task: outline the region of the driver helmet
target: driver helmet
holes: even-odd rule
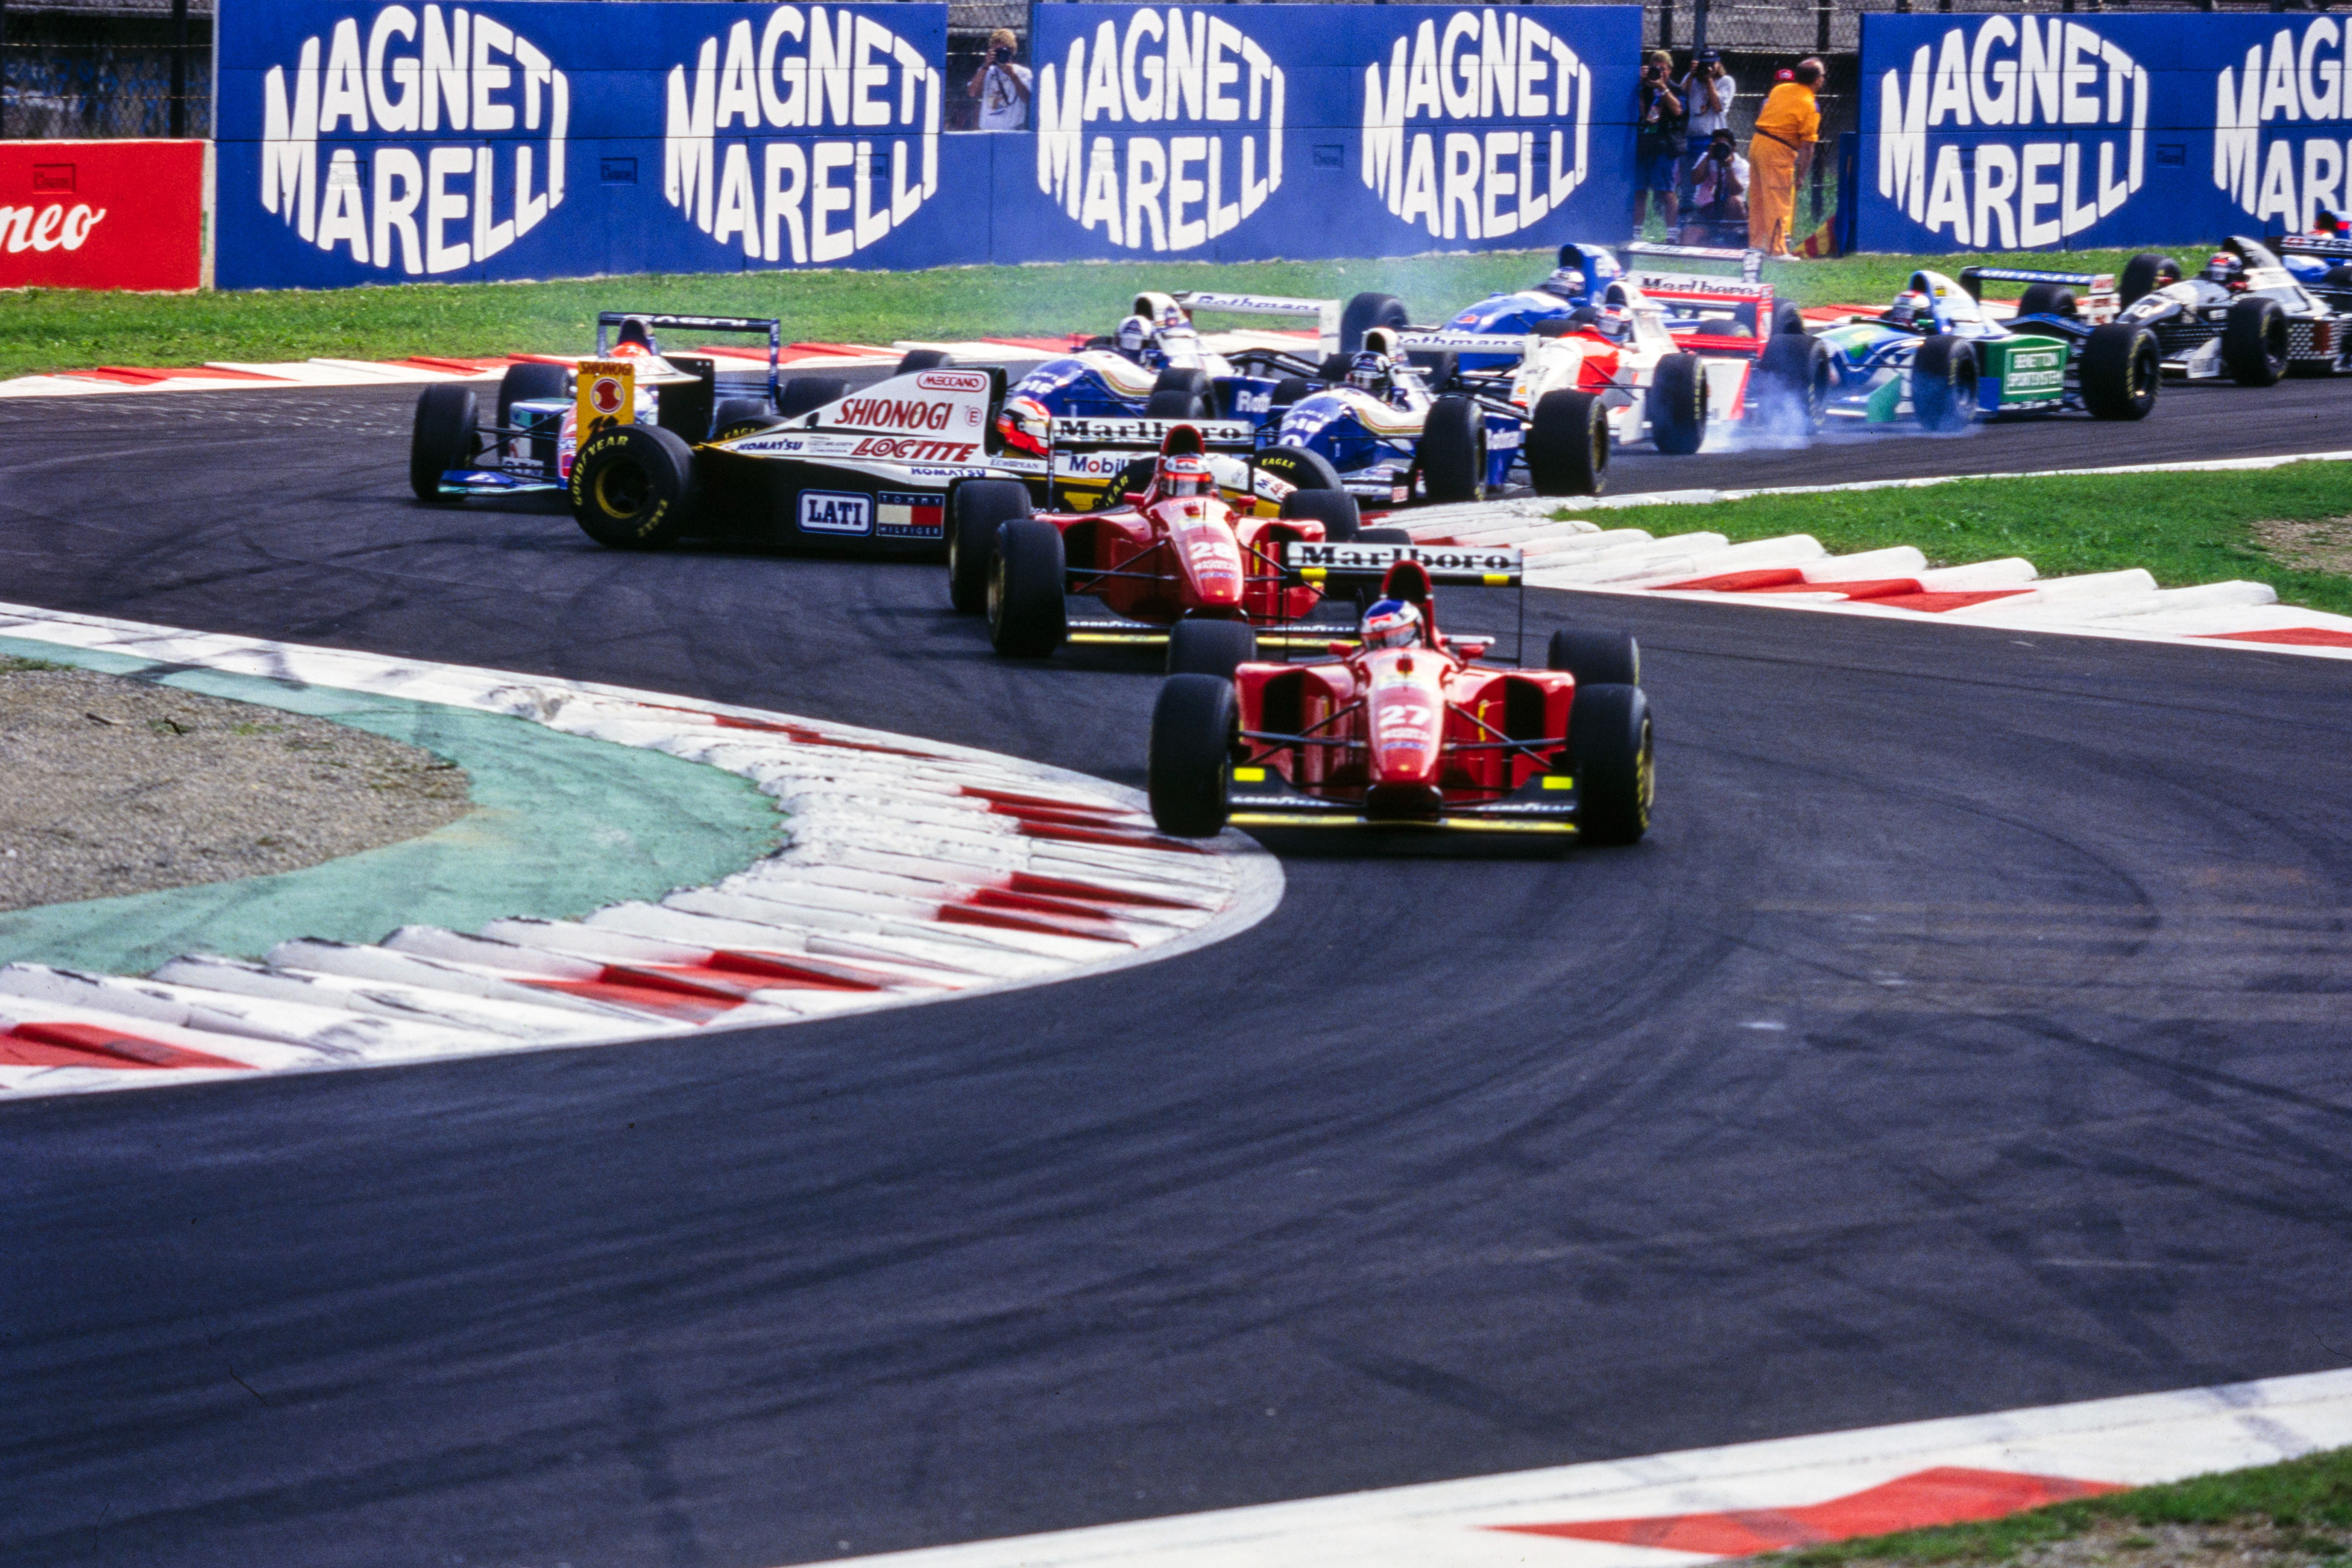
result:
[[[1394,366],[1389,357],[1375,352],[1365,351],[1356,354],[1350,363],[1346,378],[1348,385],[1378,396],[1385,396],[1392,383]]]
[[[1622,303],[1605,303],[1593,309],[1592,326],[1611,341],[1622,342],[1629,336],[1632,329],[1633,314],[1631,309]]]
[[[1564,266],[1555,269],[1539,287],[1540,290],[1569,300],[1580,300],[1587,292],[1588,283],[1584,273],[1579,268]]]
[[[2201,275],[2208,280],[2231,289],[2245,288],[2245,265],[2242,258],[2231,252],[2219,252],[2211,255]]]
[[[612,352],[614,357],[638,357],[656,355],[658,351],[651,331],[642,319],[631,317],[621,322]]]
[[[1118,323],[1115,335],[1115,344],[1118,352],[1131,359],[1139,359],[1150,338],[1150,323],[1141,315],[1129,315]]]
[[[1423,621],[1418,607],[1407,601],[1386,597],[1373,604],[1365,613],[1360,626],[1360,645],[1367,650],[1411,646],[1421,639]]]
[[[1907,290],[1897,297],[1888,310],[1886,320],[1895,326],[1932,331],[1934,326],[1934,304],[1930,296],[1922,290]]]
[[[1176,454],[1162,458],[1159,465],[1155,487],[1157,496],[1161,499],[1207,496],[1214,493],[1216,489],[1214,478],[1205,458],[1196,454]]]
[[[1162,330],[1189,328],[1192,324],[1190,319],[1180,306],[1172,302],[1160,307],[1157,325]]]

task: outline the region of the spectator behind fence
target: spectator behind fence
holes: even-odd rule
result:
[[[1681,181],[1686,204],[1715,132],[1727,128],[1731,105],[1737,94],[1737,81],[1723,69],[1718,51],[1706,47],[1694,54],[1691,69],[1678,88],[1687,116],[1685,155],[1688,159]]]
[[[1656,192],[1664,222],[1670,233],[1675,225],[1678,203],[1677,185],[1685,143],[1685,109],[1671,80],[1672,58],[1663,49],[1646,56],[1636,94],[1637,165],[1633,217],[1634,236],[1638,238],[1647,219],[1649,195]]]
[[[1749,162],[1738,154],[1734,134],[1727,127],[1715,131],[1697,163],[1693,195],[1679,243],[1698,246],[1738,246],[1745,241],[1748,226],[1747,190],[1750,174]]]
[[[1797,185],[1810,166],[1821,121],[1815,93],[1826,72],[1819,58],[1807,58],[1792,68],[1790,80],[1774,87],[1756,120],[1748,153],[1751,171],[1748,195],[1749,244],[1772,257],[1789,257]]]
[[[998,28],[990,37],[987,60],[971,80],[967,94],[980,103],[978,124],[981,131],[1017,131],[1025,129],[1033,80],[1031,70],[1014,60],[1018,42],[1011,29]]]

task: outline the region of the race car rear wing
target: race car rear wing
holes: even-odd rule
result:
[[[1171,297],[1189,317],[1198,310],[1209,310],[1228,313],[1315,318],[1322,353],[1328,354],[1339,351],[1342,306],[1339,300],[1241,294],[1205,290],[1177,291]]]
[[[1764,254],[1760,249],[1686,246],[1648,242],[1633,242],[1620,248],[1627,255],[1735,262],[1740,267],[1740,280],[1751,284],[1760,281]]]
[[[1200,434],[1204,448],[1211,452],[1250,453],[1256,448],[1255,428],[1247,420],[1164,419],[1139,417],[1114,418],[1077,416],[1053,417],[1046,429],[1050,447],[1073,450],[1131,449],[1142,453],[1160,453],[1169,433],[1178,426],[1189,426]]]
[[[2265,237],[2263,243],[2268,248],[2280,255],[2293,254],[2352,260],[2352,235],[2278,235]]]
[[[1970,267],[1962,268],[1958,278],[1964,290],[1974,300],[1982,302],[1985,281],[2060,284],[2086,291],[2087,297],[2077,300],[2084,320],[2098,323],[2111,319],[2121,305],[2115,275],[2049,271],[2034,269]]]
[[[693,331],[764,335],[768,341],[769,369],[768,390],[772,403],[779,395],[782,340],[781,323],[779,320],[630,311],[603,311],[597,318],[597,358],[609,358],[610,334],[633,320],[652,330],[675,329]]]
[[[1315,542],[1298,542],[1286,546],[1286,565],[1302,581],[1316,584],[1364,579],[1377,584],[1399,561],[1414,561],[1425,570],[1432,583],[1494,586],[1519,586],[1523,581],[1523,553],[1519,546],[1456,546]]]

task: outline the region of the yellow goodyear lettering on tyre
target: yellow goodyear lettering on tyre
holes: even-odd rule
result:
[[[626,360],[582,361],[578,371],[576,398],[576,428],[583,442],[596,429],[634,423],[634,365]]]

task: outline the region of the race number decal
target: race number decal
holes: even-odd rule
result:
[[[633,423],[635,410],[634,365],[626,360],[597,361],[582,361],[578,369],[576,400],[576,426],[582,440],[597,428]]]
[[[798,525],[803,532],[841,535],[867,535],[873,532],[873,512],[871,497],[859,493],[811,490],[803,490],[799,496]]]

